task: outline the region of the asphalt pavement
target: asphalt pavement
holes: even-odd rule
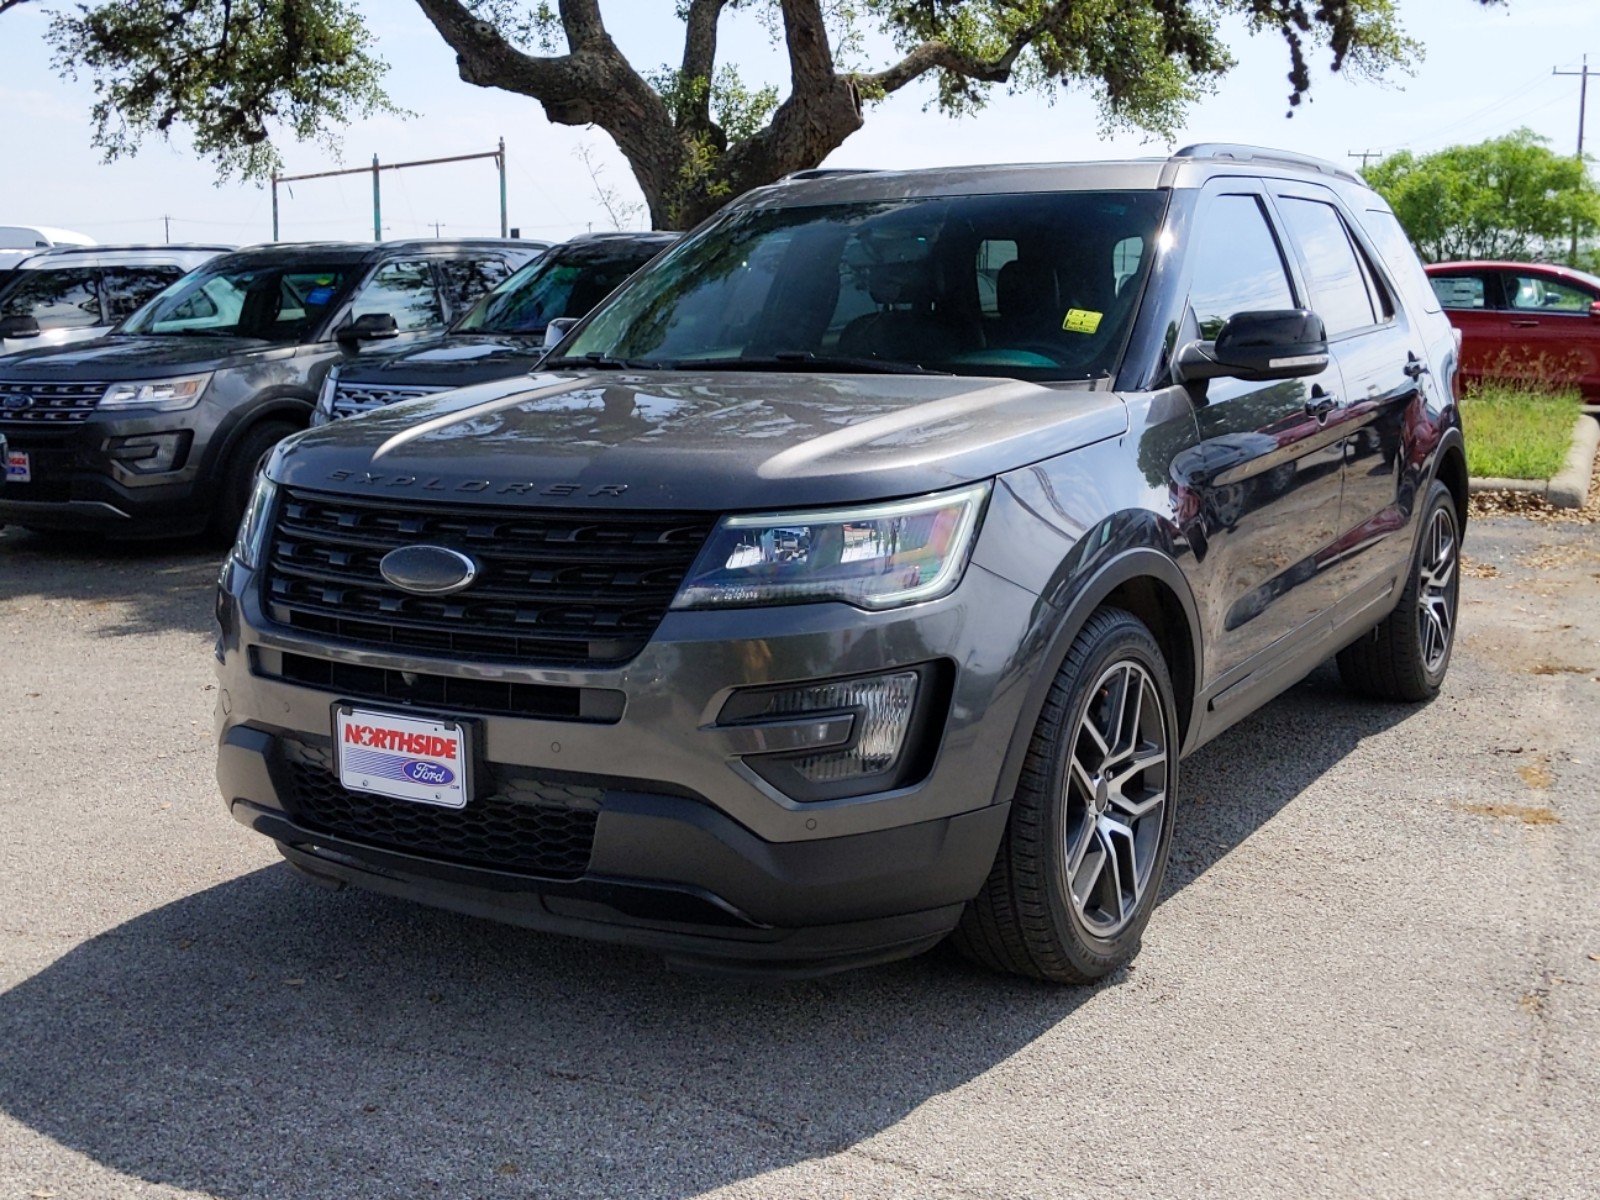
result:
[[[290,875],[269,844],[226,817],[212,779],[211,554],[191,547],[132,547],[0,533],[0,1198],[218,1197],[224,1200],[578,1197],[997,1197],[1592,1197],[1600,1193],[1600,528],[1499,517],[1468,529],[1463,634],[1445,691],[1431,706],[1388,706],[1350,699],[1327,667],[1187,762],[1169,882],[1135,965],[1094,989],[1060,989],[987,975],[948,954],[807,983],[755,985],[672,975],[650,955],[529,933],[359,893],[321,891]]]

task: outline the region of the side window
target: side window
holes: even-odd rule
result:
[[[1447,309],[1483,309],[1487,307],[1485,280],[1481,275],[1431,275],[1430,280],[1433,292],[1442,306]]]
[[[444,296],[452,314],[460,315],[482,296],[512,274],[509,264],[499,257],[443,259],[438,264]]]
[[[120,322],[184,274],[178,266],[152,266],[148,267],[115,267],[103,269],[101,273],[101,284],[107,321]]]
[[[1286,226],[1299,249],[1305,266],[1311,308],[1322,316],[1329,338],[1372,325],[1379,320],[1363,269],[1349,235],[1336,209],[1329,203],[1295,197],[1283,197],[1281,206]]]
[[[100,309],[98,281],[94,269],[77,269],[19,271],[0,308],[0,316],[33,316],[43,330],[80,329],[103,324]]]
[[[1213,340],[1229,317],[1238,312],[1294,308],[1295,302],[1282,254],[1259,199],[1252,195],[1224,195],[1215,198],[1208,209],[1193,248],[1193,272],[1189,301],[1202,337]]]
[[[997,317],[1000,312],[998,297],[998,280],[1000,272],[1007,264],[1017,261],[1019,255],[1017,243],[1013,240],[985,240],[979,243],[976,264],[978,293],[981,313],[987,317]]]
[[[1555,279],[1531,274],[1509,274],[1504,277],[1508,307],[1515,309],[1587,315],[1596,298],[1580,288]]]
[[[352,309],[352,318],[371,313],[387,313],[393,316],[402,333],[438,326],[443,320],[439,297],[428,261],[396,261],[383,264],[371,280],[356,296]]]

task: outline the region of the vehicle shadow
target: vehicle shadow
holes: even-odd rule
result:
[[[646,954],[546,937],[368,895],[323,892],[272,866],[157,908],[77,947],[0,997],[0,1112],[123,1175],[225,1198],[446,1196],[683,1197],[853,1146],[1004,1061],[1052,1029],[1073,1023],[1096,989],[1060,989],[989,976],[941,951],[908,963],[809,982],[758,986],[667,974]],[[1361,742],[1412,711],[1349,700],[1326,669],[1192,759],[1167,895],[1194,882]],[[1116,1084],[1118,1064],[1077,1060],[1062,1103],[1089,1103]],[[1100,985],[1103,990],[1133,986],[1127,972]],[[1170,936],[1158,910],[1150,937]]]
[[[197,539],[178,541],[130,541],[54,532],[30,532],[14,528],[0,528],[0,607],[36,600],[41,602],[72,601],[90,604],[103,621],[100,633],[106,637],[165,632],[203,632],[209,628],[222,549]]]

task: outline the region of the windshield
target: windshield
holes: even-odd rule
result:
[[[358,268],[350,264],[323,265],[203,267],[167,289],[129,319],[118,331],[129,335],[220,335],[250,337],[277,343],[295,343],[310,337],[331,308],[341,299]]]
[[[904,369],[1041,379],[1088,379],[1110,374],[1126,340],[1167,193],[1147,190],[952,197],[735,211],[663,257],[576,335],[559,360],[620,361],[646,367],[742,366],[812,370]]]
[[[454,331],[502,334],[542,334],[552,319],[582,317],[659,251],[659,246],[588,246],[559,248],[522,268],[481,300],[456,326]]]

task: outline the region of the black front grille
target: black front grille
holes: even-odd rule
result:
[[[86,419],[93,412],[109,385],[105,383],[58,383],[12,382],[0,380],[0,424],[16,423],[30,425],[78,423]]]
[[[359,498],[286,490],[280,500],[268,561],[266,597],[270,618],[281,625],[366,646],[422,652],[466,660],[590,666],[622,663],[638,653],[656,629],[712,526],[704,514],[516,509]],[[467,590],[447,597],[416,596],[392,587],[382,577],[378,564],[389,551],[416,543],[450,547],[472,556],[480,570]]]
[[[600,789],[531,778],[506,777],[492,781],[494,792],[470,799],[464,808],[453,809],[359,793],[341,787],[329,764],[329,750],[289,741],[285,766],[288,786],[281,797],[288,815],[304,828],[354,842],[426,858],[553,879],[575,879],[585,874],[591,857],[601,795]]]
[[[331,415],[336,418],[349,417],[384,407],[400,401],[428,395],[446,389],[427,386],[388,386],[384,385],[340,382],[336,385],[331,404]]]

